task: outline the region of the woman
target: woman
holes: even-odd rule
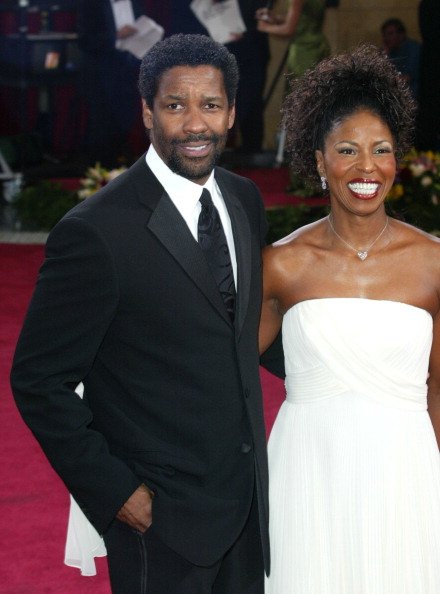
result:
[[[287,60],[287,69],[289,74],[296,77],[301,75],[309,68],[325,57],[329,55],[330,51],[328,42],[322,30],[324,22],[326,4],[325,0],[291,0],[285,16],[281,17],[264,8],[259,9],[256,13],[258,23],[257,27],[259,31],[273,35],[280,38],[290,38]]]
[[[260,340],[262,352],[269,346],[282,324],[286,369],[287,397],[280,410],[269,440],[272,572],[267,582],[266,594],[436,594],[440,593],[440,292],[440,240],[387,215],[383,204],[396,174],[396,157],[410,146],[415,106],[409,90],[387,58],[373,47],[363,46],[352,53],[324,60],[295,84],[283,107],[292,165],[298,172],[328,189],[331,211],[328,217],[297,230],[264,251],[264,298]]]
[[[259,9],[256,14],[258,30],[272,35],[276,37],[290,39],[286,60],[287,75],[290,82],[294,79],[304,74],[306,70],[312,67],[330,54],[330,48],[326,37],[323,32],[323,28],[326,4],[326,0],[291,0],[285,18],[277,15],[265,8]],[[302,185],[293,172],[290,172],[290,183],[287,191],[294,192],[299,189],[303,189]],[[284,145],[285,131],[282,127],[277,159],[282,160]]]

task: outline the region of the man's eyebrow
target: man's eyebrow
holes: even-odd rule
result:
[[[169,93],[171,94],[164,95],[163,98],[165,99],[178,100],[182,100],[186,98],[188,96],[185,94],[175,94]],[[201,98],[205,101],[219,101],[223,98],[219,95],[208,95]]]

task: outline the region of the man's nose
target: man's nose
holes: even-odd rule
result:
[[[206,120],[202,111],[198,108],[194,107],[195,108],[188,108],[185,115],[184,126],[184,132],[199,133],[206,131],[208,127]]]

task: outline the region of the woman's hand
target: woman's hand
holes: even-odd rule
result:
[[[270,22],[274,22],[270,12],[268,8],[261,8],[256,11],[255,16],[256,20],[258,20]]]

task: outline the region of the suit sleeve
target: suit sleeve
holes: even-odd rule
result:
[[[280,331],[273,343],[260,358],[260,364],[273,374],[283,379],[285,378],[285,374],[284,355],[281,332]],[[255,188],[260,197],[260,245],[262,249],[266,244],[266,237],[268,229],[268,225],[264,207],[258,188]]]
[[[116,31],[110,3],[103,0],[82,0],[78,1],[77,16],[78,46],[85,52],[93,54],[113,53],[117,51],[115,47],[116,39]]]
[[[260,357],[260,363],[263,367],[276,376],[282,379],[285,379],[285,373],[284,354],[282,340],[282,335],[280,331],[272,344]]]
[[[90,408],[74,392],[76,385],[87,376],[118,304],[118,281],[114,268],[110,249],[92,226],[77,218],[69,217],[57,225],[48,238],[46,255],[17,346],[11,374],[12,389],[19,410],[53,466],[97,530],[102,533],[140,482],[126,465],[110,453],[104,437],[90,427],[93,418]]]

